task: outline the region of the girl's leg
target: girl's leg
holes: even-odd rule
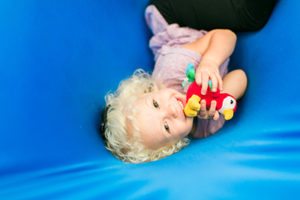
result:
[[[237,99],[238,99],[243,96],[247,86],[247,77],[244,71],[239,69],[235,70],[234,70],[225,75],[223,79],[223,90],[222,92],[231,94],[233,96]]]

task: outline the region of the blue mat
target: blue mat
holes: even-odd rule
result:
[[[300,22],[300,2],[296,0],[288,0],[279,2],[267,26],[259,32],[240,34],[236,50],[231,61],[232,68],[243,66],[249,77],[249,86],[245,97],[240,101],[237,115],[217,134],[207,139],[193,141],[191,145],[173,156],[154,162],[136,165],[123,163],[106,151],[97,131],[100,110],[104,103],[103,97],[107,91],[116,89],[120,80],[127,77],[139,66],[151,72],[153,64],[153,57],[148,47],[150,33],[145,24],[143,14],[147,0],[89,0],[85,1],[67,0],[29,0],[25,1],[3,0],[0,4],[0,188],[0,199],[203,199],[207,200],[214,199],[300,199],[300,106],[299,102]]]

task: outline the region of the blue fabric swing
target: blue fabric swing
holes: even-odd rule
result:
[[[68,0],[29,0],[25,1],[3,0],[0,4],[0,172],[0,199],[179,199],[237,199],[300,199],[300,86],[299,81],[300,43],[300,1],[294,0],[279,1],[269,22],[261,31],[249,33],[239,34],[238,44],[231,61],[231,66],[243,67],[249,76],[249,86],[245,97],[240,101],[237,115],[217,134],[204,140],[194,140],[190,146],[175,154],[159,161],[135,165],[121,162],[111,155],[104,147],[98,132],[99,113],[104,104],[104,96],[107,91],[116,89],[120,80],[129,76],[139,66],[151,72],[153,64],[153,57],[148,47],[148,41],[151,34],[145,24],[143,15],[147,0],[90,0],[86,1]]]

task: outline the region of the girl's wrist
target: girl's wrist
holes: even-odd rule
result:
[[[213,68],[217,68],[217,69],[219,68],[219,64],[215,59],[203,57],[198,66],[199,68],[206,67]]]

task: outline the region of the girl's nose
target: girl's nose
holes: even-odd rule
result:
[[[178,116],[177,108],[175,104],[172,102],[170,102],[168,106],[168,112],[169,116],[174,117],[172,118],[177,118]]]

